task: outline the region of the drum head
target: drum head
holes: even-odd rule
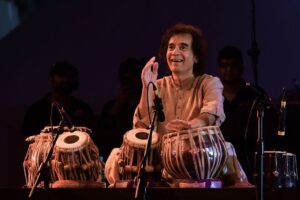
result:
[[[73,131],[75,132],[65,132],[59,136],[56,143],[56,147],[68,151],[78,150],[83,148],[88,144],[90,140],[90,136],[87,133],[78,131]]]
[[[128,143],[129,146],[132,146],[138,148],[145,148],[145,147],[147,143],[150,130],[145,129],[141,128],[136,128],[138,129],[134,129],[127,131],[124,137],[125,143]],[[156,132],[152,132],[152,138],[151,145],[151,149],[155,147],[157,147],[156,146],[158,142],[158,135]]]

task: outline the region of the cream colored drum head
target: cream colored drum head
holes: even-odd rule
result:
[[[146,145],[148,140],[148,136],[150,132],[151,131],[146,129],[140,128],[136,128],[138,129],[134,129],[127,131],[124,137],[125,137],[125,143],[128,143],[129,146],[132,146],[138,148],[145,148]],[[157,147],[156,146],[158,142],[158,134],[155,132],[152,133],[151,149],[155,147]]]
[[[66,151],[73,151],[74,149],[78,150],[83,148],[88,144],[90,140],[90,136],[87,133],[79,131],[76,131],[72,132],[66,132],[60,135],[59,136],[56,143],[56,147],[59,148],[63,149]]]

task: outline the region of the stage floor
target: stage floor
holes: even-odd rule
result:
[[[147,193],[147,200],[195,200],[204,199],[211,200],[256,200],[256,188],[244,188],[206,189],[202,189],[186,188],[182,189],[166,188],[148,188]],[[104,188],[100,189],[36,189],[31,199],[41,199],[46,200],[50,199],[57,200],[91,200],[95,199],[102,200],[133,200],[135,189],[107,189]],[[300,200],[300,188],[277,189],[266,189],[264,192],[265,196],[265,200]],[[20,200],[28,199],[29,189],[9,188],[1,188],[0,191],[1,199]]]

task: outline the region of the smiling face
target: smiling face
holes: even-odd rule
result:
[[[179,76],[184,78],[187,77],[193,76],[193,69],[194,63],[197,63],[197,60],[193,52],[192,47],[192,36],[189,34],[178,34],[172,36],[169,41],[166,54],[167,62],[169,68],[173,75]]]

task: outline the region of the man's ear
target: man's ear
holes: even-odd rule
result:
[[[194,63],[198,63],[198,59],[195,55],[194,58]]]

